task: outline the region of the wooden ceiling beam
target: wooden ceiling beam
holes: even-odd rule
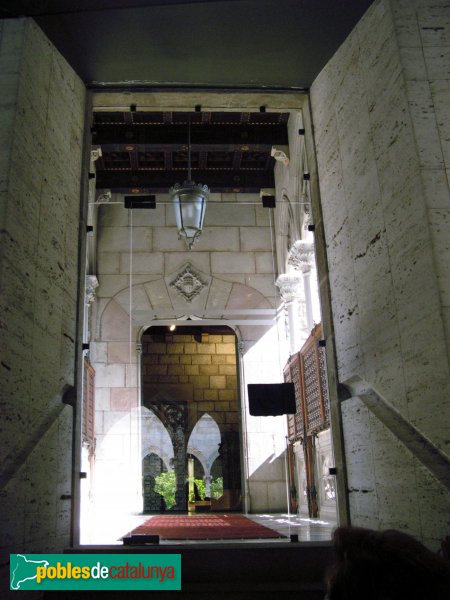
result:
[[[217,145],[237,145],[254,144],[267,146],[288,144],[287,129],[285,124],[224,124],[204,123],[191,125],[191,144],[212,146]],[[93,144],[98,145],[116,144],[121,145],[133,144],[156,145],[187,145],[187,132],[185,124],[135,124],[131,126],[124,124],[120,125],[114,124],[109,125],[97,124],[92,128]]]
[[[177,171],[124,171],[98,171],[96,184],[98,189],[109,189],[113,192],[120,193],[133,193],[133,190],[139,190],[139,193],[166,193],[176,183],[182,183],[187,177],[187,172],[183,170]],[[259,193],[261,188],[273,188],[275,184],[273,171],[263,171],[197,170],[193,170],[192,174],[194,181],[208,186],[213,193],[228,192],[253,193]]]
[[[111,143],[111,144],[101,144],[102,153],[121,152],[187,152],[187,144],[151,143],[140,144],[138,143]],[[191,146],[191,152],[259,152],[268,153],[269,157],[272,144],[237,144],[227,143],[219,144],[205,143],[199,144],[193,143]]]

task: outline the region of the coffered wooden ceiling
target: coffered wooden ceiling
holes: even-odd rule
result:
[[[98,92],[120,91],[125,93],[191,90],[219,91],[224,94],[224,108],[228,91],[285,92],[307,91],[316,77],[374,0],[0,0],[0,18],[32,17],[91,91]],[[94,143],[102,147],[103,157],[97,162],[98,176],[97,186],[125,192],[138,189],[154,192],[164,191],[186,177],[186,117],[179,113],[105,112],[94,116]],[[258,192],[261,187],[273,187],[273,160],[270,155],[270,147],[287,144],[285,115],[243,113],[236,116],[203,112],[192,121],[192,174],[195,181],[209,186],[214,191]]]
[[[93,115],[92,134],[93,146],[102,148],[102,156],[96,161],[97,187],[120,193],[167,193],[170,187],[187,179],[188,159],[188,123],[190,119],[191,157],[192,179],[197,183],[207,184],[212,193],[222,192],[259,193],[260,188],[274,188],[274,161],[271,152],[273,145],[279,149],[288,145],[287,126],[289,113],[255,112],[141,112],[137,111],[115,112],[96,111]]]

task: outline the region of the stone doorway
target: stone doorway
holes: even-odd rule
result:
[[[183,326],[172,332],[166,327],[150,327],[142,335],[142,405],[141,436],[142,442],[144,511],[146,506],[153,512],[155,493],[165,497],[160,503],[161,511],[182,512],[196,509],[196,503],[205,510],[242,511],[241,426],[237,370],[236,336],[231,328],[218,326],[208,327]],[[155,476],[151,471],[150,456],[158,456],[160,472]],[[195,487],[198,492],[195,498],[188,498]],[[189,463],[197,465],[195,469],[189,469]],[[153,491],[148,486],[154,485]]]

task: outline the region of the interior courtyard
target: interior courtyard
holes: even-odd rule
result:
[[[81,55],[83,19],[92,19],[92,32],[105,35],[99,23],[123,17],[124,27],[136,28],[136,48],[141,40],[135,18],[168,28],[191,14],[211,25],[212,10],[224,11],[222,30],[232,37],[232,16],[245,20],[256,0],[196,2],[137,2],[129,8],[105,0],[92,13],[79,1],[75,10],[34,13],[26,3],[0,11],[1,153],[1,428],[0,529],[3,554],[123,549],[123,537],[154,516],[239,514],[282,535],[283,539],[163,540],[149,551],[183,548],[189,591],[206,597],[219,579],[226,598],[283,591],[311,600],[323,597],[322,573],[329,558],[331,535],[337,524],[406,532],[436,552],[449,534],[450,442],[449,346],[450,316],[449,73],[450,17],[445,0],[374,0],[351,8],[321,57],[302,47],[311,60],[307,68],[296,53],[289,18],[300,10],[291,0],[281,0],[278,26],[287,30],[260,59],[267,71],[253,62],[258,20],[248,33],[248,56],[241,58],[232,45],[210,49],[217,69],[204,62],[205,48],[199,41],[186,59],[153,32],[147,51],[157,56],[146,78],[133,52],[105,62],[90,36],[89,56]],[[249,394],[254,384],[289,384],[295,393],[295,411],[256,413]],[[199,226],[192,235],[181,218],[178,190],[192,184],[203,201]],[[243,556],[255,573],[247,582],[226,582],[230,550]],[[198,584],[199,557],[210,548],[210,588]],[[275,3],[264,0],[259,19],[269,27]],[[332,12],[327,2],[313,14],[329,28]],[[281,572],[262,571],[270,557],[280,556]],[[1,562],[1,588],[9,587],[9,560]],[[289,584],[284,570],[302,566]]]

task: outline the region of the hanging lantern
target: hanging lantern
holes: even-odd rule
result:
[[[190,250],[200,235],[202,230],[206,205],[209,195],[209,190],[208,186],[195,183],[189,180],[184,182],[183,185],[175,184],[169,191],[174,208],[176,222],[179,238],[183,238]]]
[[[174,209],[179,238],[183,238],[190,250],[201,234],[206,206],[210,191],[208,186],[193,182],[191,176],[191,155],[190,132],[190,116],[188,122],[188,180],[181,185],[177,183],[169,190]]]

